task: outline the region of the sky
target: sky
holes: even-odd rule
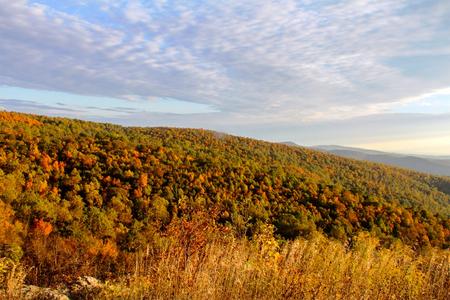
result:
[[[290,141],[303,145],[337,144],[400,153],[450,155],[450,0],[354,0],[350,1],[236,0],[221,1],[141,0],[117,1],[105,0],[42,0],[38,1],[0,0],[0,109],[113,123],[131,126],[169,126],[203,128],[277,142]]]

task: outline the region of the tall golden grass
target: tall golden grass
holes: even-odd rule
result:
[[[202,235],[190,234],[183,236],[164,238],[131,256],[128,275],[122,276],[106,282],[102,290],[94,295],[87,295],[88,299],[286,299],[450,299],[450,251],[431,248],[417,252],[400,243],[388,249],[380,246],[378,240],[362,233],[349,246],[316,233],[312,238],[279,243],[272,235],[271,228],[267,227],[253,240],[241,239],[225,234]],[[14,265],[11,273],[2,273],[3,289],[0,294],[10,299],[20,299],[21,282],[24,278],[23,269]]]
[[[366,235],[360,235],[351,248],[339,242],[317,235],[308,240],[300,239],[280,246],[270,234],[262,234],[254,241],[230,238],[213,239],[197,250],[185,255],[189,248],[170,245],[157,256],[145,251],[138,255],[133,276],[106,285],[101,297],[107,299],[123,298],[128,299],[326,299],[449,299],[450,269],[450,259],[449,252],[444,250],[429,249],[423,253],[417,253],[401,244],[389,249],[379,247],[377,240]]]

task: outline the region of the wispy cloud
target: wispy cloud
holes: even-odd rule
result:
[[[208,105],[220,112],[204,114],[205,118],[211,122],[209,127],[238,124],[256,125],[273,124],[295,126],[303,122],[324,122],[389,112],[409,101],[421,101],[422,96],[450,87],[450,45],[449,32],[450,6],[447,1],[431,0],[349,0],[336,3],[332,1],[257,0],[241,1],[192,1],[170,0],[148,1],[137,0],[123,1],[96,0],[92,1],[0,0],[0,85],[5,85],[58,91],[91,96],[112,97],[142,103],[156,99],[174,99]],[[197,123],[183,116],[187,126]],[[120,107],[125,116],[135,113]]]
[[[42,104],[34,101],[21,100],[13,99],[0,99],[0,106],[5,110],[21,111],[22,112],[35,113],[38,111],[44,112],[51,115],[54,114],[59,114],[63,113],[69,116],[74,116],[74,114],[81,114],[85,112],[85,111],[63,106],[56,105],[54,106]]]
[[[1,83],[65,91],[74,93],[125,98],[129,95],[136,95],[144,99],[150,97],[167,97],[212,105],[223,111],[268,115],[273,119],[328,118],[360,115],[362,109],[428,92],[443,86],[419,76],[405,76],[400,69],[384,63],[389,59],[414,51],[416,43],[427,44],[444,35],[440,27],[444,21],[446,7],[433,2],[389,1],[347,1],[337,4],[303,1],[246,1],[208,2],[160,1],[152,4],[135,0],[126,3],[103,1],[96,2],[106,11],[103,20],[114,20],[114,26],[106,21],[94,23],[82,14],[75,13],[75,3],[65,11],[57,10],[47,5],[45,1],[12,1],[0,0]],[[427,49],[428,53],[441,53],[446,46]]]

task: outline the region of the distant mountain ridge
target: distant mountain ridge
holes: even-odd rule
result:
[[[391,165],[437,175],[450,176],[450,157],[446,156],[428,156],[399,154],[365,149],[332,145],[319,145],[310,147],[317,150],[323,151],[347,158],[370,161],[380,163]]]

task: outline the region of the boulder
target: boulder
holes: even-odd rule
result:
[[[89,276],[83,276],[78,278],[75,282],[70,285],[69,290],[70,290],[69,294],[71,299],[95,299],[95,296],[101,292],[103,288],[103,284],[97,279],[93,277]]]
[[[21,290],[21,297],[19,298],[26,300],[69,300],[69,297],[61,291],[49,288],[44,288],[32,285],[24,285]]]

